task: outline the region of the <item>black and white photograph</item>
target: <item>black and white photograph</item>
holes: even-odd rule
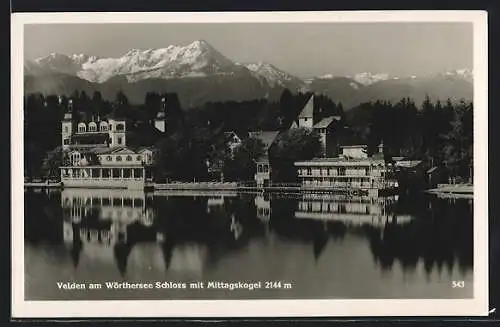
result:
[[[13,14],[13,213],[13,310],[22,316],[163,316],[397,315],[487,315],[487,60],[485,12],[457,12],[383,13],[287,13],[109,14]]]

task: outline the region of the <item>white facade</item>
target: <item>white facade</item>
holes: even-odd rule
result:
[[[269,185],[271,178],[271,169],[269,161],[265,160],[262,160],[257,162],[257,170],[255,174],[254,178],[258,187],[260,188]]]
[[[166,122],[165,120],[161,120],[155,119],[154,125],[156,129],[157,129],[162,132],[165,132],[166,130]]]
[[[312,128],[313,126],[313,118],[312,116],[310,117],[300,117],[299,120],[299,128]]]
[[[351,160],[347,160],[339,158],[327,158],[320,160],[320,159],[295,163],[299,179],[303,187],[327,187],[350,188],[367,190],[372,189],[388,189],[397,188],[398,184],[394,176],[392,166],[387,165],[383,160],[367,159]]]
[[[128,188],[137,189],[144,188],[146,178],[150,178],[151,171],[149,167],[154,163],[154,151],[148,148],[132,149],[127,147],[127,128],[125,119],[121,119],[114,117],[107,119],[92,116],[91,121],[75,121],[72,112],[72,103],[70,99],[68,110],[62,122],[62,139],[63,149],[68,150],[69,163],[61,167],[61,181],[64,187],[80,187],[99,188],[103,187],[118,188]]]
[[[367,146],[365,145],[355,145],[351,146],[343,146],[341,147],[342,151],[342,155],[345,157],[359,159],[364,159],[368,158],[367,150]]]
[[[126,164],[127,165],[137,166],[146,165],[151,165],[153,162],[153,151],[149,149],[143,149],[139,151],[134,151],[130,149],[126,148],[122,148],[111,152],[97,155],[99,162],[103,165],[118,166]]]
[[[304,107],[300,113],[298,117],[298,120],[296,126],[300,128],[313,128],[314,124],[314,96],[311,96]]]
[[[166,99],[162,97],[161,102],[161,107],[160,111],[158,111],[157,115],[154,121],[154,124],[155,128],[161,132],[165,132],[167,127],[166,124]]]
[[[109,129],[108,131],[110,139],[110,143],[109,146],[112,147],[126,146],[126,125],[125,120],[109,119],[108,123]]]

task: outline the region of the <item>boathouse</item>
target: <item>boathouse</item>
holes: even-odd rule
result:
[[[268,186],[271,180],[271,176],[272,172],[269,160],[269,151],[271,147],[276,139],[279,133],[278,131],[260,131],[258,132],[250,132],[249,135],[250,137],[258,139],[264,144],[264,154],[260,157],[255,160],[256,168],[256,172],[254,176],[256,183],[258,188],[260,188]]]

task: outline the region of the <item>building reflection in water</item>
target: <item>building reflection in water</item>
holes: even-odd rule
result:
[[[227,197],[223,196],[218,197],[178,196],[156,198],[159,202],[163,201],[169,204],[165,207],[154,206],[153,195],[140,191],[128,190],[64,189],[61,195],[61,203],[63,215],[63,239],[77,268],[83,256],[94,263],[109,263],[114,261],[122,276],[135,270],[148,269],[159,269],[187,275],[200,275],[207,266],[212,265],[223,255],[232,249],[231,244],[238,242],[243,235],[244,227],[230,207],[225,208]],[[209,214],[222,219],[207,220]],[[205,202],[206,213],[200,210]]]
[[[257,218],[266,223],[270,221],[271,215],[271,198],[269,194],[259,194],[255,196],[255,201],[254,199],[257,214]]]
[[[288,198],[271,197],[266,194],[250,195],[170,196],[154,196],[141,191],[84,189],[64,189],[60,195],[61,206],[54,202],[56,195],[50,195],[50,204],[39,204],[49,216],[63,216],[61,228],[54,217],[44,223],[35,217],[36,208],[26,207],[28,239],[36,240],[41,237],[36,231],[65,244],[76,268],[85,261],[85,269],[92,269],[93,265],[114,265],[122,276],[142,276],[150,270],[167,272],[181,276],[200,276],[217,265],[221,259],[232,253],[243,256],[256,241],[263,257],[278,250],[283,242],[292,242],[310,247],[312,256],[318,261],[334,242],[342,242],[347,235],[361,238],[380,270],[389,270],[397,261],[405,270],[413,270],[421,263],[428,274],[442,269],[468,271],[472,268],[472,204],[467,201],[457,201],[452,204],[436,198],[422,200],[392,197],[378,198],[315,194],[305,194]],[[40,202],[31,198],[32,203]],[[35,194],[39,197],[46,194]]]
[[[353,233],[359,233],[368,239],[371,252],[375,261],[383,271],[392,269],[395,262],[399,262],[404,271],[415,270],[420,263],[428,275],[436,268],[440,274],[445,266],[451,275],[456,265],[462,274],[471,269],[473,261],[472,218],[473,214],[472,201],[443,200],[431,197],[406,199],[400,201],[399,197],[372,198],[368,197],[352,197],[312,194],[302,195],[298,201],[295,217],[301,220],[307,219],[325,223],[325,233],[318,228],[313,236],[313,244],[315,257],[319,257],[329,238],[327,231],[335,228],[330,224],[336,224],[337,228],[341,226]]]
[[[409,222],[414,218],[409,214],[400,214],[396,215],[392,210],[392,206],[398,201],[398,196],[390,197],[362,197],[364,196],[355,197],[340,195],[316,194],[306,194],[298,201],[298,208],[295,214],[295,218],[312,219],[341,222],[349,226],[358,226],[367,225],[375,227],[382,227],[389,223],[404,224]]]
[[[64,189],[61,194],[61,204],[63,212],[63,228],[64,242],[69,248],[76,268],[83,254],[94,262],[112,262],[114,259],[121,274],[125,274],[128,258],[132,250],[134,243],[141,240],[141,234],[149,234],[153,237],[157,236],[153,229],[154,215],[153,209],[146,206],[146,201],[151,201],[151,197],[141,191],[110,189]]]

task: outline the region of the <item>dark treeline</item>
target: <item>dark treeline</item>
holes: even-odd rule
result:
[[[58,170],[45,163],[60,150],[61,138],[61,120],[67,108],[69,97],[73,100],[74,114],[85,120],[98,117],[103,118],[112,113],[126,118],[128,132],[127,143],[131,146],[155,145],[160,151],[158,175],[181,180],[212,179],[209,166],[222,171],[225,180],[249,180],[253,178],[255,166],[252,161],[263,154],[263,145],[257,140],[246,138],[248,131],[271,130],[282,131],[269,153],[276,181],[293,181],[295,177],[293,162],[297,160],[307,160],[319,154],[319,141],[317,133],[301,130],[288,130],[310,97],[310,93],[293,93],[285,89],[278,102],[259,99],[251,101],[206,103],[199,108],[182,109],[177,95],[170,93],[162,94],[151,92],[146,95],[143,104],[137,105],[130,104],[125,94],[118,92],[114,101],[105,101],[97,91],[91,97],[84,92],[74,92],[71,97],[36,94],[26,95],[24,108],[25,176],[37,176]],[[419,108],[408,98],[394,104],[381,101],[366,103],[345,112],[341,104],[321,95],[315,95],[315,120],[334,115],[345,118],[335,131],[340,143],[361,142],[368,144],[371,152],[382,141],[385,146],[385,153],[392,155],[401,155],[425,160],[435,165],[445,167],[452,176],[469,177],[472,160],[472,103],[431,102],[427,99]],[[161,135],[153,127],[153,120],[162,107],[162,97],[166,97],[167,134]],[[243,146],[231,154],[224,138],[227,131],[235,132],[243,141]]]
[[[373,151],[382,141],[385,145],[384,152],[392,156],[403,156],[413,159],[423,159],[430,165],[441,167],[451,176],[459,176],[465,178],[471,177],[473,154],[473,103],[464,101],[455,104],[449,100],[444,103],[437,101],[433,103],[428,98],[418,107],[411,99],[403,99],[395,104],[380,101],[361,104],[348,112],[346,121],[351,135],[366,142],[369,147],[369,151]]]

